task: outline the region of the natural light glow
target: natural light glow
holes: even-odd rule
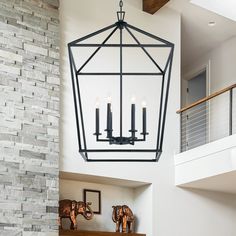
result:
[[[236,21],[236,0],[224,0],[226,1],[218,0],[191,0],[190,2],[192,3],[208,10],[216,13],[232,20]]]

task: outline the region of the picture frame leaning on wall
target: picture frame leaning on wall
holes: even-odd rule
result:
[[[84,189],[83,192],[83,198],[84,202],[90,202],[92,203],[91,206],[92,209],[94,214],[101,214],[101,191],[97,190],[88,189]]]

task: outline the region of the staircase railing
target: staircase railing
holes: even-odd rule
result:
[[[230,86],[214,93],[177,111],[177,112],[181,117],[181,145],[180,149],[182,153],[183,152],[191,149],[222,138],[236,133],[236,108],[235,104],[236,98],[236,94],[234,91],[236,87],[236,83]]]

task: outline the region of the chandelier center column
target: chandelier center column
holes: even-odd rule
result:
[[[123,21],[120,21],[120,140],[122,140],[123,134],[122,135],[123,125],[123,119],[122,121],[123,113],[123,46],[122,48],[123,40]]]

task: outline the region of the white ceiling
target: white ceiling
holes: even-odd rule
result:
[[[190,2],[206,9],[216,13],[232,20],[236,21],[236,1],[234,0],[228,0],[224,1],[220,0],[191,0]]]
[[[200,7],[192,3],[188,0],[171,0],[166,6],[170,8],[181,13],[182,17],[182,67],[187,65],[203,55],[217,46],[224,41],[236,35],[236,22]],[[217,24],[212,27],[208,26],[208,23],[213,21]],[[228,4],[225,0],[223,4]]]

